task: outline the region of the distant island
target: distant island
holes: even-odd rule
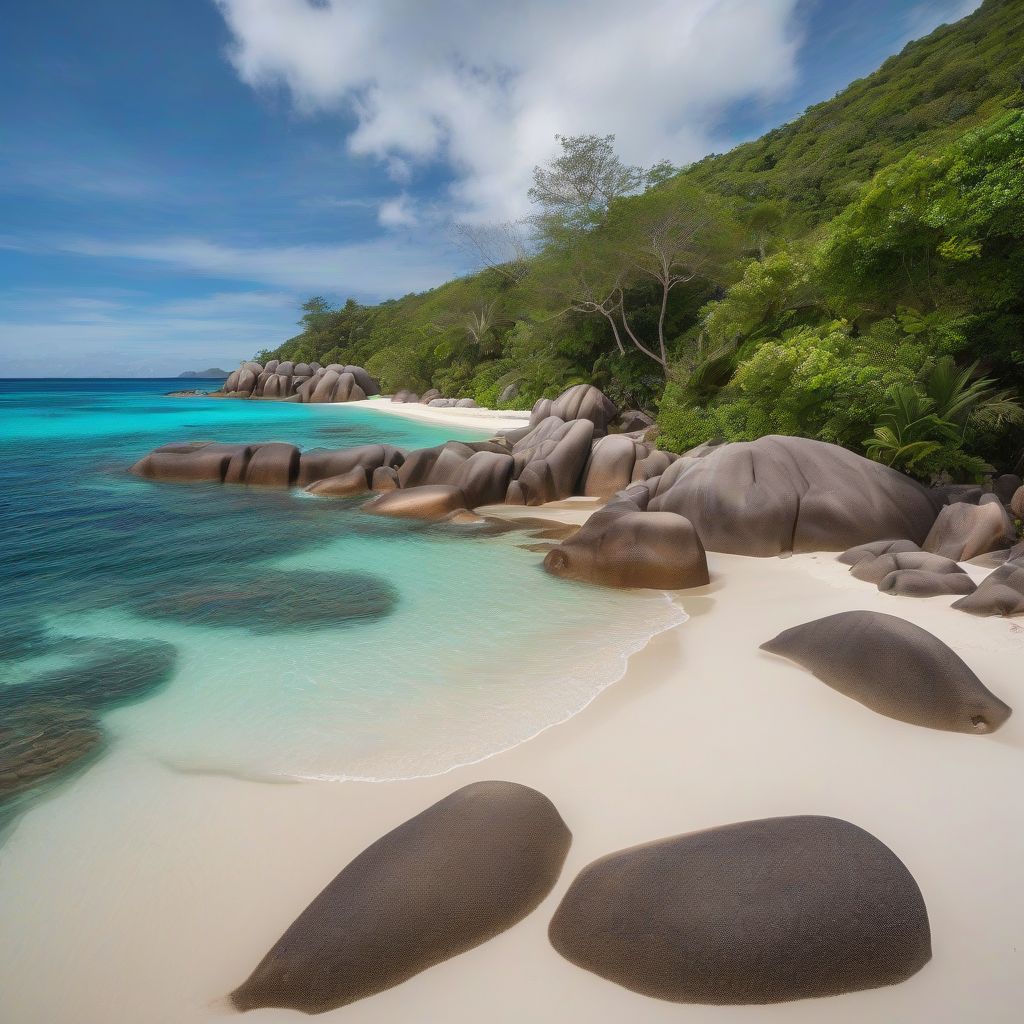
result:
[[[195,371],[187,371],[183,372],[178,375],[179,379],[184,378],[226,379],[230,374],[230,372],[219,368],[210,368],[205,370]]]

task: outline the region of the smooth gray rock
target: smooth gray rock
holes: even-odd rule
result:
[[[685,589],[707,585],[709,578],[705,552],[699,537],[688,520],[672,513],[640,511],[632,502],[621,500],[616,505],[626,506],[625,514],[599,519],[613,508],[611,504],[595,515],[575,534],[550,551],[544,559],[544,570],[558,577],[623,588]]]
[[[844,564],[852,566],[866,558],[872,558],[891,553],[920,551],[920,546],[910,540],[881,540],[856,546],[837,556],[837,560]]]
[[[533,911],[554,887],[571,843],[571,834],[552,803],[539,792],[519,784],[494,781],[466,785],[382,837],[360,854],[318,895],[278,940],[247,980],[230,997],[239,1011],[278,1006],[314,1014],[329,1011],[395,986],[426,969],[474,947],[504,931]]]
[[[923,551],[901,551],[880,555],[873,558],[869,556],[862,559],[852,566],[850,572],[852,576],[862,581],[878,584],[891,573],[901,570],[920,570],[935,574],[964,574],[962,567],[956,562],[942,556]]]
[[[1016,533],[1006,512],[997,499],[976,505],[960,502],[943,507],[922,546],[926,550],[957,561],[965,561],[985,553],[1010,547],[1016,540]]]
[[[980,616],[989,616],[993,615],[1012,616],[1024,613],[1024,564],[1017,561],[1010,561],[991,572],[973,593],[955,602],[952,608]]]
[[[683,456],[662,473],[649,507],[652,511],[673,511],[691,520],[708,550],[762,556],[793,552],[841,550],[880,539],[899,538],[922,542],[938,514],[933,495],[911,478],[838,446],[800,437],[766,436],[755,441],[715,445],[699,456]]]
[[[931,958],[930,924],[921,891],[909,870],[887,846],[859,827],[835,818],[802,816],[743,822],[655,841],[605,856],[583,869],[571,885],[550,923],[549,936],[555,949],[574,964],[640,994],[681,1003],[763,1004],[834,995],[899,983],[917,973]]]
[[[761,649],[800,664],[829,686],[882,715],[919,726],[973,734],[993,733],[1010,715],[1012,710],[989,690],[951,648],[926,630],[899,617],[868,611],[852,611],[835,614],[788,629],[761,645]]]
[[[889,573],[878,584],[879,591],[897,596],[924,598],[939,596],[966,595],[975,592],[976,585],[969,575],[963,572],[938,573],[920,569],[901,569]]]

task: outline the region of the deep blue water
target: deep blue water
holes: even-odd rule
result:
[[[82,771],[114,743],[125,742],[175,768],[298,778],[401,777],[438,771],[497,751],[572,713],[621,673],[624,656],[678,616],[662,597],[620,594],[553,580],[539,569],[540,556],[523,550],[521,533],[499,536],[378,519],[359,512],[358,501],[331,501],[293,492],[229,486],[153,484],[129,474],[131,464],[154,446],[174,440],[287,441],[305,447],[346,447],[382,441],[409,448],[483,436],[346,407],[166,397],[167,390],[217,387],[217,382],[169,380],[0,381],[0,522],[6,555],[0,562],[0,809],[21,808],[68,773],[47,774],[46,759],[85,749],[69,771]]]

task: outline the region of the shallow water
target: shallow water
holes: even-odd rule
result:
[[[408,448],[485,436],[480,431],[439,428],[362,409],[165,397],[180,381],[0,381],[2,491],[0,517],[8,555],[0,566],[0,715],[30,714],[21,731],[33,739],[38,706],[92,720],[101,739],[74,766],[81,771],[117,743],[179,770],[269,779],[398,778],[437,773],[506,748],[571,715],[622,674],[627,655],[682,616],[663,594],[620,593],[554,580],[541,571],[539,555],[522,550],[523,533],[483,536],[473,528],[436,527],[365,516],[354,501],[330,501],[290,492],[223,486],[153,484],[132,478],[127,468],[148,449],[171,440],[286,441],[305,447],[387,442]],[[0,810],[24,807],[66,774],[0,789]]]

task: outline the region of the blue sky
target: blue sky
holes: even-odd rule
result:
[[[554,133],[615,132],[623,155],[635,163],[686,162],[761,133],[868,72],[907,41],[978,6],[978,0],[656,0],[624,6],[616,0],[527,0],[493,6],[465,0],[108,0],[42,0],[7,11],[0,50],[0,351],[6,376],[163,375],[216,364],[227,366],[294,333],[298,304],[311,293],[370,301],[424,289],[470,268],[470,259],[451,242],[452,222],[502,220],[523,214],[530,168],[552,152]]]

